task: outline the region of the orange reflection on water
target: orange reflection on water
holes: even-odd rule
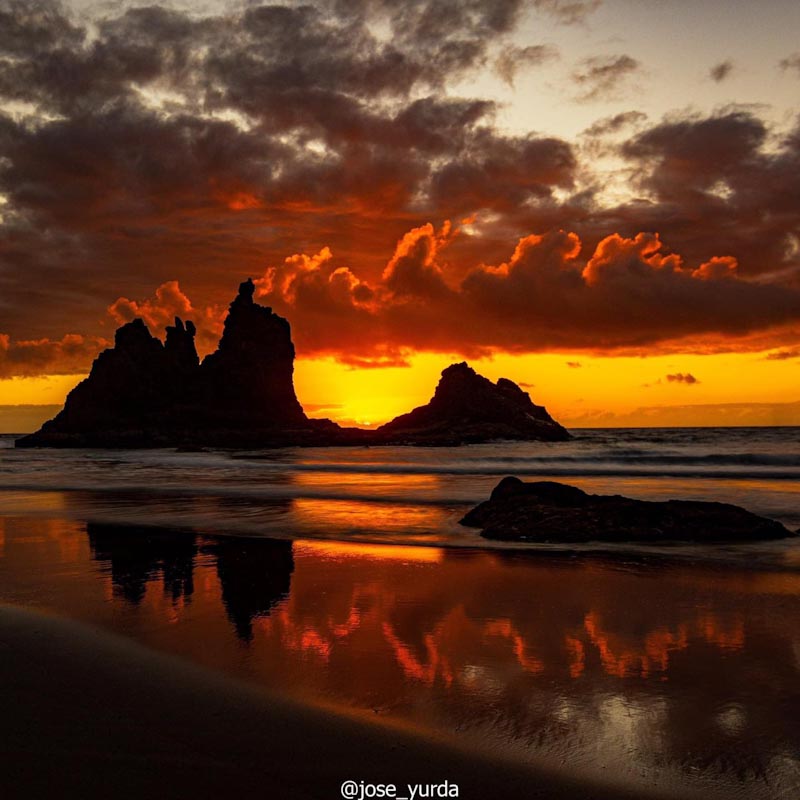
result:
[[[584,672],[586,664],[586,654],[584,645],[582,641],[567,634],[565,637],[565,644],[569,660],[569,672],[571,679],[579,678]]]
[[[589,612],[585,617],[584,626],[591,642],[599,652],[602,664],[607,674],[621,678],[634,676],[647,677],[654,671],[667,671],[669,664],[670,653],[687,649],[691,639],[699,639],[725,650],[741,649],[744,645],[744,625],[742,619],[735,619],[728,628],[711,612],[700,613],[694,620],[679,624],[673,631],[661,626],[646,633],[640,645],[631,647],[628,641],[616,636],[603,628],[599,613]]]
[[[427,506],[347,500],[294,498],[293,511],[296,518],[302,526],[309,526],[317,530],[326,531],[333,527],[346,531],[363,530],[382,535],[395,531],[401,531],[407,539],[416,530],[433,531],[438,529],[446,517],[446,511],[434,505]]]
[[[519,664],[528,672],[538,674],[544,670],[544,666],[541,660],[529,654],[529,646],[525,641],[523,637],[517,630],[511,620],[505,619],[490,620],[485,623],[484,632],[486,636],[498,636],[510,640],[512,644],[512,650]]]
[[[646,634],[639,648],[629,648],[626,643],[604,629],[601,624],[599,614],[591,611],[585,616],[584,626],[592,644],[598,649],[603,667],[607,674],[622,678],[637,675],[647,678],[654,668],[664,670],[668,667],[670,650],[685,649],[688,641],[685,625],[680,625],[675,633],[661,627]]]
[[[442,561],[444,555],[442,549],[437,547],[410,546],[406,545],[376,545],[364,543],[356,543],[310,540],[295,540],[295,549],[313,555],[335,559],[358,558],[384,560],[397,560],[405,562],[415,562],[438,563]]]
[[[366,708],[418,729],[491,731],[531,752],[563,740],[567,759],[602,757],[603,764],[682,761],[690,751],[702,758],[714,743],[705,731],[718,729],[720,709],[737,708],[737,732],[717,741],[726,750],[744,740],[757,765],[770,764],[779,745],[797,740],[796,722],[780,705],[795,698],[800,677],[800,588],[796,574],[655,564],[636,565],[592,559],[536,558],[495,552],[302,540],[297,542],[205,537],[184,531],[88,526],[57,520],[0,520],[0,600],[25,603],[33,597],[42,606],[103,625],[147,644],[260,683],[286,695],[349,712]]]
[[[437,490],[441,484],[440,476],[435,474],[415,473],[401,473],[390,471],[379,471],[383,465],[379,462],[354,462],[352,466],[356,471],[360,467],[367,468],[362,472],[355,471],[350,472],[342,471],[330,472],[322,470],[318,471],[299,471],[293,475],[293,483],[298,486],[320,488],[332,487],[339,489],[354,486],[362,490],[368,485],[370,496],[387,488],[393,495],[404,494],[412,490]],[[378,467],[377,471],[369,471],[369,469]]]
[[[424,640],[427,653],[427,663],[416,657],[411,647],[403,642],[390,623],[384,621],[382,628],[384,636],[392,648],[397,662],[401,667],[406,677],[429,685],[433,685],[437,677],[441,677],[444,686],[449,687],[453,681],[453,670],[447,657],[442,655],[440,646],[437,640],[441,635],[441,629],[425,635]]]

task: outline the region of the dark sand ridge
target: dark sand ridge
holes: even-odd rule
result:
[[[0,794],[3,798],[229,798],[338,798],[342,780],[396,783],[404,796],[405,782],[457,782],[461,798],[596,798],[643,798],[642,790],[628,791],[599,787],[562,775],[557,776],[501,761],[492,755],[461,751],[447,744],[388,726],[291,703],[179,659],[156,653],[127,640],[82,624],[8,606],[0,606],[0,684],[3,694]]]

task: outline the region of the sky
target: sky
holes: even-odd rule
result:
[[[23,433],[53,414],[121,324],[140,315],[158,336],[176,315],[195,321],[201,355],[214,350],[228,304],[242,279],[254,277],[258,300],[289,319],[297,351],[296,389],[308,414],[373,426],[428,400],[445,365],[464,358],[489,378],[509,377],[567,426],[751,424],[800,424],[800,6],[794,2],[652,2],[648,0],[327,0],[305,3],[160,3],[0,0],[0,430]]]

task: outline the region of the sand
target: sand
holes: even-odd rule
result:
[[[350,717],[286,701],[261,690],[86,625],[14,607],[0,607],[0,683],[2,687],[0,797],[5,798],[230,798],[338,798],[343,780],[398,784],[401,795],[407,783],[456,783],[461,798],[621,798],[642,796],[598,787],[514,765],[354,715]]]

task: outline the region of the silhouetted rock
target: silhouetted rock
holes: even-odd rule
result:
[[[513,382],[501,378],[495,385],[462,363],[446,368],[431,402],[373,431],[341,427],[327,419],[308,419],[297,399],[293,384],[294,349],[289,323],[270,309],[254,302],[255,284],[249,279],[240,285],[238,295],[231,304],[217,350],[200,363],[195,346],[195,326],[176,317],[174,325],[167,327],[165,343],[151,335],[141,318],[124,325],[115,333],[115,346],[102,352],[93,363],[89,376],[68,395],[64,409],[35,433],[16,440],[17,447],[137,447],[174,446],[184,449],[211,446],[248,448],[299,445],[406,444],[457,444],[498,439],[555,440],[570,438],[567,432]]]
[[[37,432],[16,441],[17,446],[168,446],[196,447],[201,445],[246,446],[316,443],[342,430],[327,420],[308,420],[297,400],[293,385],[294,348],[288,322],[268,309],[253,302],[254,284],[249,280],[241,284],[238,296],[232,301],[218,349],[200,364],[195,346],[195,326],[176,317],[174,326],[167,327],[165,344],[151,335],[141,318],[120,327],[115,334],[115,347],[102,352],[94,362],[89,376],[68,395],[64,409]]]
[[[194,341],[196,333],[196,329],[192,321],[187,321],[185,325],[180,318],[176,316],[174,326],[167,326],[166,330],[165,351],[169,354],[171,362],[176,369],[189,373],[196,369],[199,364],[199,360]]]
[[[461,524],[482,529],[482,536],[490,539],[526,542],[554,542],[573,543],[594,541],[656,543],[673,541],[694,542],[751,541],[786,538],[795,535],[778,522],[757,515],[735,505],[713,502],[672,500],[662,502],[642,501],[621,496],[591,495],[575,487],[555,482],[524,482],[515,477],[505,477],[494,489],[489,500],[478,505],[461,520]]]
[[[187,327],[176,317],[176,325],[167,329],[167,344],[152,336],[141,318],[121,326],[115,333],[115,346],[102,352],[94,361],[90,375],[69,393],[64,408],[37,433],[18,441],[18,445],[44,445],[101,444],[110,436],[119,444],[136,443],[150,430],[172,430],[175,421],[183,416],[188,399],[186,390],[198,368],[198,359],[194,344],[194,327],[190,322]]]
[[[443,372],[432,399],[428,404],[398,417],[377,429],[379,436],[410,443],[443,444],[471,443],[499,439],[559,441],[570,438],[568,432],[550,417],[545,408],[534,404],[528,394],[510,380],[502,378],[495,384],[462,362],[447,367]]]
[[[204,360],[200,370],[200,398],[201,417],[207,424],[239,427],[243,425],[257,427],[307,423],[307,418],[296,397],[293,385],[293,366],[295,354],[288,321],[272,312],[271,308],[258,305],[253,300],[255,287],[251,279],[240,284],[238,295],[231,304],[217,351]]]

